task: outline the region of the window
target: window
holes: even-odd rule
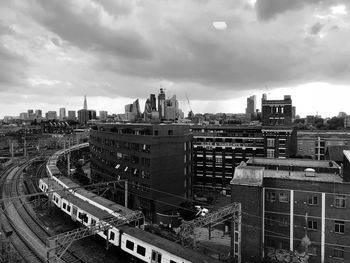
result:
[[[222,162],[222,157],[217,157],[215,158],[216,164],[221,164]]]
[[[335,258],[344,259],[344,247],[336,247],[335,249],[334,247],[333,256]]]
[[[96,220],[95,219],[91,219],[91,224],[93,227],[96,223]]]
[[[289,202],[289,194],[287,193],[280,193],[279,196],[279,201],[282,202]]]
[[[67,211],[70,212],[71,208],[72,207],[68,205],[67,207]]]
[[[308,228],[313,230],[317,230],[317,222],[315,221],[309,220],[308,223]]]
[[[115,233],[111,231],[110,234],[110,240],[114,240],[115,238]]]
[[[275,192],[267,191],[266,194],[266,201],[273,202],[277,201],[276,200],[276,194]]]
[[[63,209],[66,209],[66,203],[63,203]]]
[[[309,196],[308,199],[308,204],[311,205],[317,205],[318,204],[318,200],[317,196]]]
[[[137,253],[143,256],[145,256],[146,250],[143,246],[138,245],[137,248]]]
[[[130,249],[128,250],[133,250],[134,248],[134,243],[132,241],[128,240],[126,242],[126,248]]]
[[[345,230],[345,223],[344,221],[336,220],[335,221],[334,228],[335,226],[334,232],[337,233],[344,234]]]
[[[170,260],[170,263],[178,263],[176,261]]]
[[[275,150],[273,149],[267,149],[267,158],[274,158],[275,157],[274,154]]]
[[[169,136],[173,135],[173,130],[168,130],[168,134]]]
[[[274,147],[275,145],[275,139],[269,139],[268,137],[267,142],[267,147]]]
[[[289,225],[288,218],[287,216],[280,216],[279,219],[279,225],[282,226],[288,226]]]
[[[334,206],[337,208],[345,208],[346,206],[346,197],[343,195],[336,195],[334,201]]]
[[[155,136],[159,135],[159,131],[157,130],[155,130],[154,133],[154,135],[157,135]]]

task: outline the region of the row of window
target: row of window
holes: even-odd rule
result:
[[[334,207],[339,208],[346,208],[346,196],[344,195],[335,195],[334,198]],[[277,199],[277,193],[272,191],[266,191],[266,201],[269,202],[275,202]],[[307,197],[307,203],[310,205],[318,205],[319,202],[318,197],[317,195],[311,195]],[[279,202],[289,202],[289,193],[279,193],[278,198]]]
[[[265,221],[266,226],[272,226],[277,224],[280,226],[289,226],[289,216],[281,215],[277,217],[277,218],[271,215],[267,215]],[[344,234],[345,232],[345,222],[341,220],[334,220],[334,232],[340,234]],[[308,220],[307,224],[307,228],[311,230],[318,230],[318,222],[313,220]]]
[[[109,146],[118,149],[124,149],[136,151],[141,152],[149,153],[151,149],[151,145],[145,144],[135,143],[122,141],[112,140],[114,139],[103,138],[95,136],[91,136],[91,140],[107,146]]]

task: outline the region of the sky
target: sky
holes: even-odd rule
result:
[[[272,99],[283,98],[284,93],[291,96],[298,115],[302,116],[318,114],[324,117],[337,115],[341,110],[350,114],[349,98],[350,68],[350,21],[349,12],[350,4],[348,0],[176,0],[16,0],[0,2],[0,118],[7,115],[14,116],[29,109],[56,110],[63,106],[68,110],[77,110],[83,108],[83,96],[87,95],[89,109],[106,110],[110,113],[123,113],[125,104],[131,103],[138,97],[142,106],[150,93],[158,94],[160,87],[164,88],[167,97],[176,95],[185,114],[191,108],[195,113],[214,112],[241,113],[245,111],[247,97],[255,94],[260,108],[260,98],[264,92]],[[186,101],[186,93],[190,101]]]

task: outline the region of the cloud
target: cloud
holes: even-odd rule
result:
[[[319,34],[321,30],[324,26],[325,25],[323,25],[319,22],[315,23],[310,29],[310,34],[315,35]]]
[[[219,30],[223,30],[227,29],[227,25],[225,21],[217,21],[213,22],[213,24],[214,28]]]

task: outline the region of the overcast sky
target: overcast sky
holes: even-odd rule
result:
[[[301,116],[318,113],[324,116],[335,116],[340,111],[350,112],[349,100],[350,66],[350,34],[349,1],[341,0],[160,0],[13,0],[0,2],[0,118],[5,115],[16,115],[28,109],[58,110],[59,106],[75,110],[83,108],[83,95],[88,95],[88,108],[122,114],[124,105],[139,97],[143,103],[150,93],[157,93],[160,87],[165,88],[167,97],[176,94],[185,113],[190,109],[184,94],[188,94],[193,112],[245,112],[246,97],[255,94],[260,98],[262,93],[268,93],[269,98],[282,98],[284,94],[292,95],[293,103]]]

